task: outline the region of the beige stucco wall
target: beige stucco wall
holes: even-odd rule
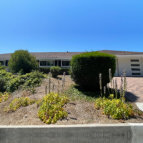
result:
[[[116,71],[115,76],[121,76],[121,74],[125,71],[127,76],[143,76],[143,55],[117,55],[116,58],[117,56]],[[140,71],[132,71],[131,68],[131,64],[140,64],[140,66],[134,67],[132,68],[140,68]],[[131,59],[139,59],[139,62],[131,62]],[[137,73],[141,73],[141,75],[132,75],[132,72]]]

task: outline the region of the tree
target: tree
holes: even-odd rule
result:
[[[33,70],[37,69],[38,65],[35,57],[31,55],[28,51],[24,50],[18,50],[16,51],[12,54],[8,64],[10,71],[14,73],[22,72],[23,73],[28,73],[32,71]]]

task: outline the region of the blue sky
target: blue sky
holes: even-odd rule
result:
[[[0,3],[0,53],[6,53],[13,52],[18,49],[25,49],[31,52],[60,51],[86,51],[101,50],[105,49],[110,50],[141,51],[143,51],[143,1],[141,0],[86,0],[1,0]]]

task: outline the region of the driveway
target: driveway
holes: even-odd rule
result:
[[[127,77],[127,89],[126,98],[132,102],[143,102],[143,77]],[[118,87],[120,87],[121,79],[120,77],[116,77],[113,79],[117,79]]]

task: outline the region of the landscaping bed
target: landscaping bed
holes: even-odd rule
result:
[[[65,76],[65,84],[64,91],[66,91],[66,95],[69,100],[69,102],[63,106],[64,110],[67,111],[68,115],[67,117],[63,119],[58,121],[54,124],[64,124],[62,125],[69,124],[81,124],[102,123],[143,123],[143,116],[142,112],[138,112],[132,117],[126,120],[116,120],[109,117],[109,118],[105,115],[103,114],[103,110],[101,109],[97,110],[95,107],[95,97],[88,95],[94,95],[95,93],[84,92],[80,91],[75,87],[74,88],[74,83],[71,79],[70,76]],[[0,125],[47,125],[41,121],[38,116],[38,113],[39,107],[37,107],[37,103],[32,104],[28,106],[22,107],[21,107],[14,112],[6,112],[4,111],[5,107],[9,107],[8,106],[14,98],[23,97],[28,97],[31,99],[38,100],[43,98],[45,94],[45,88],[48,84],[49,80],[48,78],[45,78],[40,86],[35,88],[37,92],[33,93],[28,92],[30,91],[19,89],[12,93],[12,94],[8,99],[8,100],[1,103],[0,104]],[[54,91],[50,91],[52,92],[57,92],[58,81],[61,86],[62,82],[62,79],[61,81],[62,76],[59,76],[59,79],[51,78],[51,83],[55,85],[55,88],[50,89]],[[137,108],[134,103],[131,103],[135,109]],[[61,92],[62,88],[61,90],[58,92]],[[48,88],[47,91],[48,93]]]

